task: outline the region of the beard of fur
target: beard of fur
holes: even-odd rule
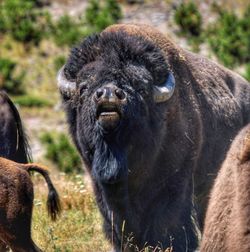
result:
[[[105,183],[115,183],[127,178],[127,160],[125,150],[117,142],[113,140],[109,141],[100,134],[98,134],[96,141],[96,146],[93,159],[93,174],[96,179],[100,182]]]

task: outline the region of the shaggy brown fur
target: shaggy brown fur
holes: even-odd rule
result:
[[[0,240],[11,248],[13,252],[36,252],[41,251],[34,243],[31,237],[31,223],[33,199],[33,185],[29,173],[31,171],[35,171],[41,174],[46,180],[49,190],[47,205],[48,212],[52,220],[56,220],[57,216],[60,212],[60,204],[59,197],[51,181],[46,169],[36,164],[20,164],[0,157]],[[3,244],[0,250],[5,252]]]
[[[234,141],[229,151],[215,182],[206,216],[204,234],[200,251],[205,252],[224,252],[231,251],[250,252],[250,123],[239,134]]]

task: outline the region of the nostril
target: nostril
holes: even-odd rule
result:
[[[124,91],[118,88],[118,89],[115,90],[115,93],[118,99],[122,100],[125,99],[126,95],[125,95]]]
[[[97,99],[100,99],[104,93],[104,90],[102,89],[97,89],[95,95]]]

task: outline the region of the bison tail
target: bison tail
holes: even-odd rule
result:
[[[45,179],[48,186],[48,190],[47,207],[48,213],[52,220],[55,221],[60,214],[61,210],[61,205],[59,196],[49,176],[48,171],[47,169],[36,164],[26,164],[22,166],[29,172],[30,171],[35,171],[41,174]]]

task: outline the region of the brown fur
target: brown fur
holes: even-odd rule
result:
[[[20,164],[0,157],[0,240],[11,248],[15,252],[37,252],[41,250],[36,246],[31,237],[31,228],[32,208],[34,196],[33,193],[33,184],[30,177],[29,172],[34,171],[39,172],[45,179],[48,185],[49,191],[47,204],[48,212],[52,219],[55,220],[60,211],[60,203],[58,195],[51,181],[46,168],[36,164]],[[0,247],[0,250],[4,252],[4,248]]]
[[[205,228],[200,251],[205,252],[212,252],[235,251],[246,252],[250,251],[250,123],[239,134],[233,142],[216,180],[213,188],[205,221]]]

